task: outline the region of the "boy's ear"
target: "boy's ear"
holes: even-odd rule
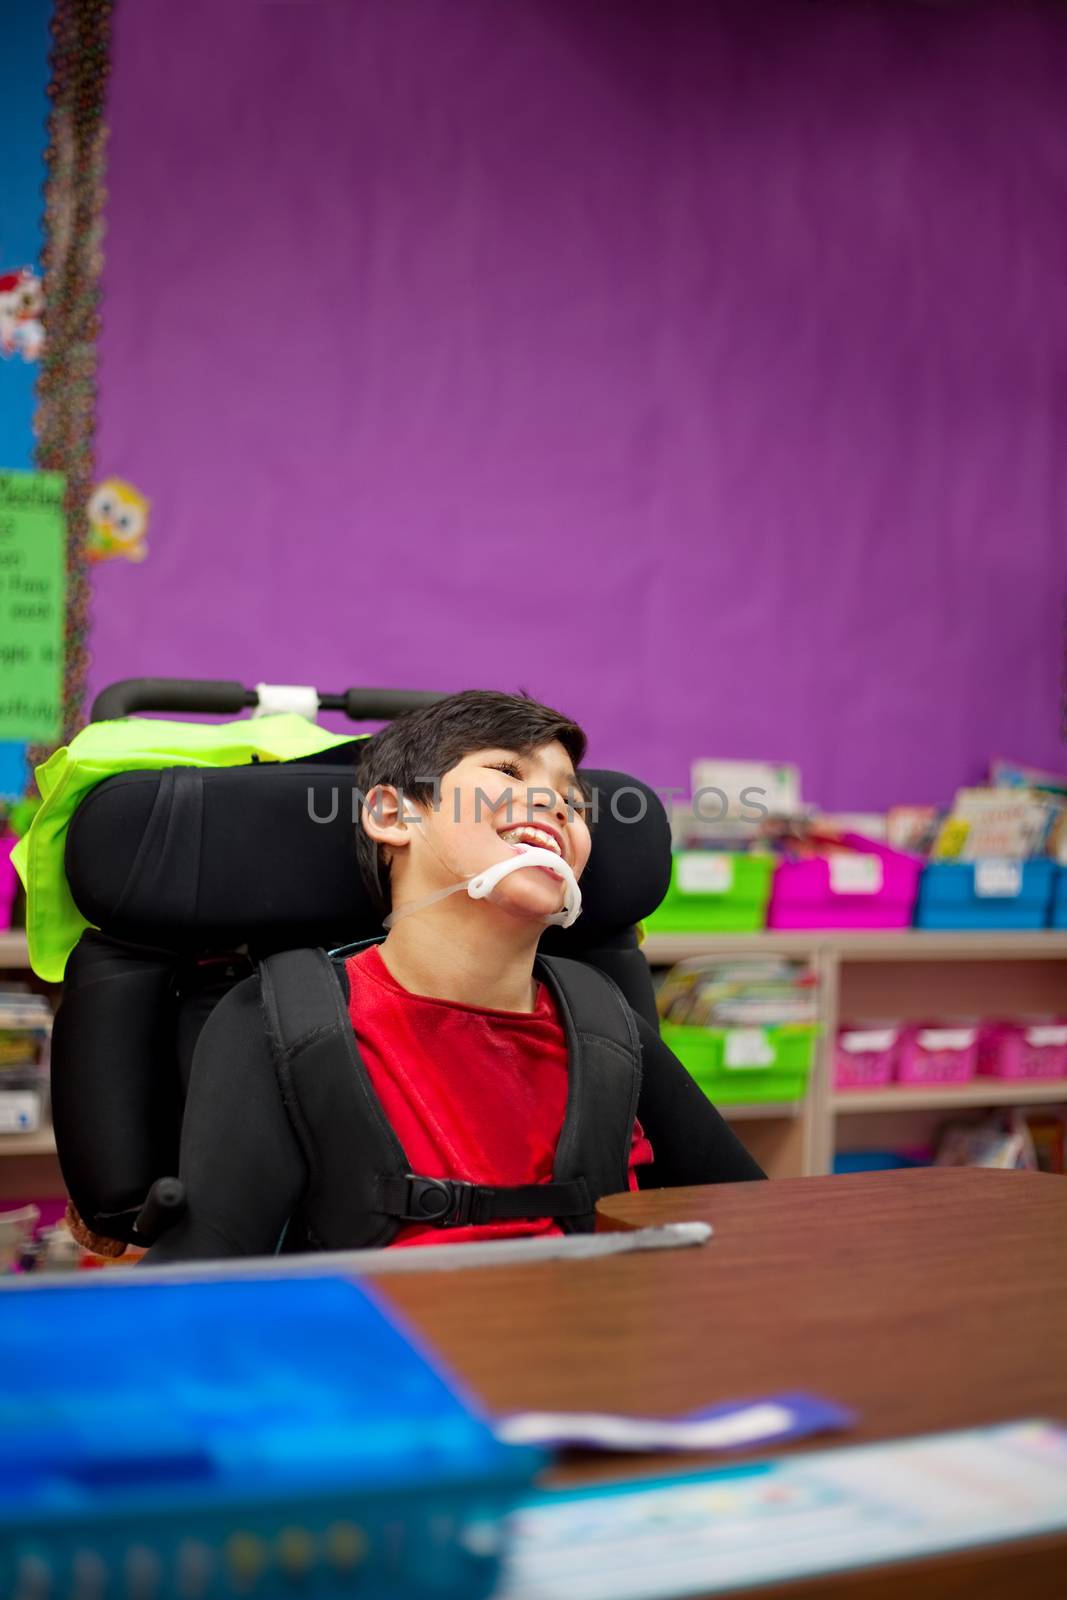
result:
[[[404,812],[399,790],[394,785],[380,784],[372,788],[365,797],[361,813],[361,822],[365,832],[376,844],[393,848],[402,848],[410,844],[411,832],[410,822]]]

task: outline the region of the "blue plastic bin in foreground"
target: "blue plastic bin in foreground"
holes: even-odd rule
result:
[[[915,923],[920,928],[950,930],[1023,930],[1044,928],[1048,925],[1055,867],[1051,860],[1039,859],[1027,861],[934,862],[925,866],[921,876]]]
[[[361,1287],[339,1278],[292,1278],[153,1284],[147,1274],[131,1282],[12,1288],[0,1295],[0,1596],[137,1597],[144,1600],[214,1600],[218,1596],[342,1596],[476,1600],[491,1593],[498,1571],[498,1523],[528,1485],[542,1457],[500,1444],[486,1423]]]

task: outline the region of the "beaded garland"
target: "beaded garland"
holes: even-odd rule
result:
[[[87,503],[95,477],[94,450],[99,289],[102,258],[106,125],[104,121],[113,6],[109,0],[55,0],[52,22],[43,246],[45,340],[37,388],[36,459],[39,469],[65,474],[65,512],[68,531],[64,669],[60,742],[68,742],[82,724],[87,676],[90,590],[87,557]],[[48,758],[52,747],[42,746],[29,751],[32,766]]]

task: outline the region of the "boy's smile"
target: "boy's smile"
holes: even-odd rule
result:
[[[552,850],[566,860],[561,837],[555,829],[541,823],[537,825],[526,824],[501,830],[498,836],[520,854],[524,845]],[[545,865],[539,864],[538,869],[547,873],[551,876],[561,877]]]

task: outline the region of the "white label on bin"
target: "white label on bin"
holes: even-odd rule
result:
[[[883,1030],[851,1030],[841,1033],[839,1040],[842,1049],[850,1053],[882,1052],[893,1048],[897,1039],[897,1029]]]
[[[936,1028],[921,1030],[916,1035],[918,1045],[925,1050],[960,1050],[970,1048],[975,1042],[977,1035],[977,1028]]]
[[[727,893],[732,889],[734,880],[733,861],[729,855],[712,852],[693,851],[680,854],[678,858],[677,885],[681,893]]]
[[[828,857],[830,887],[832,893],[839,894],[878,894],[884,886],[884,872],[882,860],[876,855],[856,852],[845,854],[835,854]]]
[[[0,1133],[36,1132],[40,1127],[41,1095],[35,1090],[18,1091],[0,1091]]]
[[[1064,1046],[1067,1042],[1067,1024],[1032,1025],[1024,1030],[1025,1043],[1038,1048]]]
[[[977,861],[974,866],[974,890],[977,897],[1000,898],[1018,897],[1022,888],[1022,863],[1014,860],[988,858]]]
[[[739,1028],[727,1030],[725,1038],[724,1063],[728,1070],[765,1068],[774,1064],[775,1052],[764,1029],[758,1028]]]

